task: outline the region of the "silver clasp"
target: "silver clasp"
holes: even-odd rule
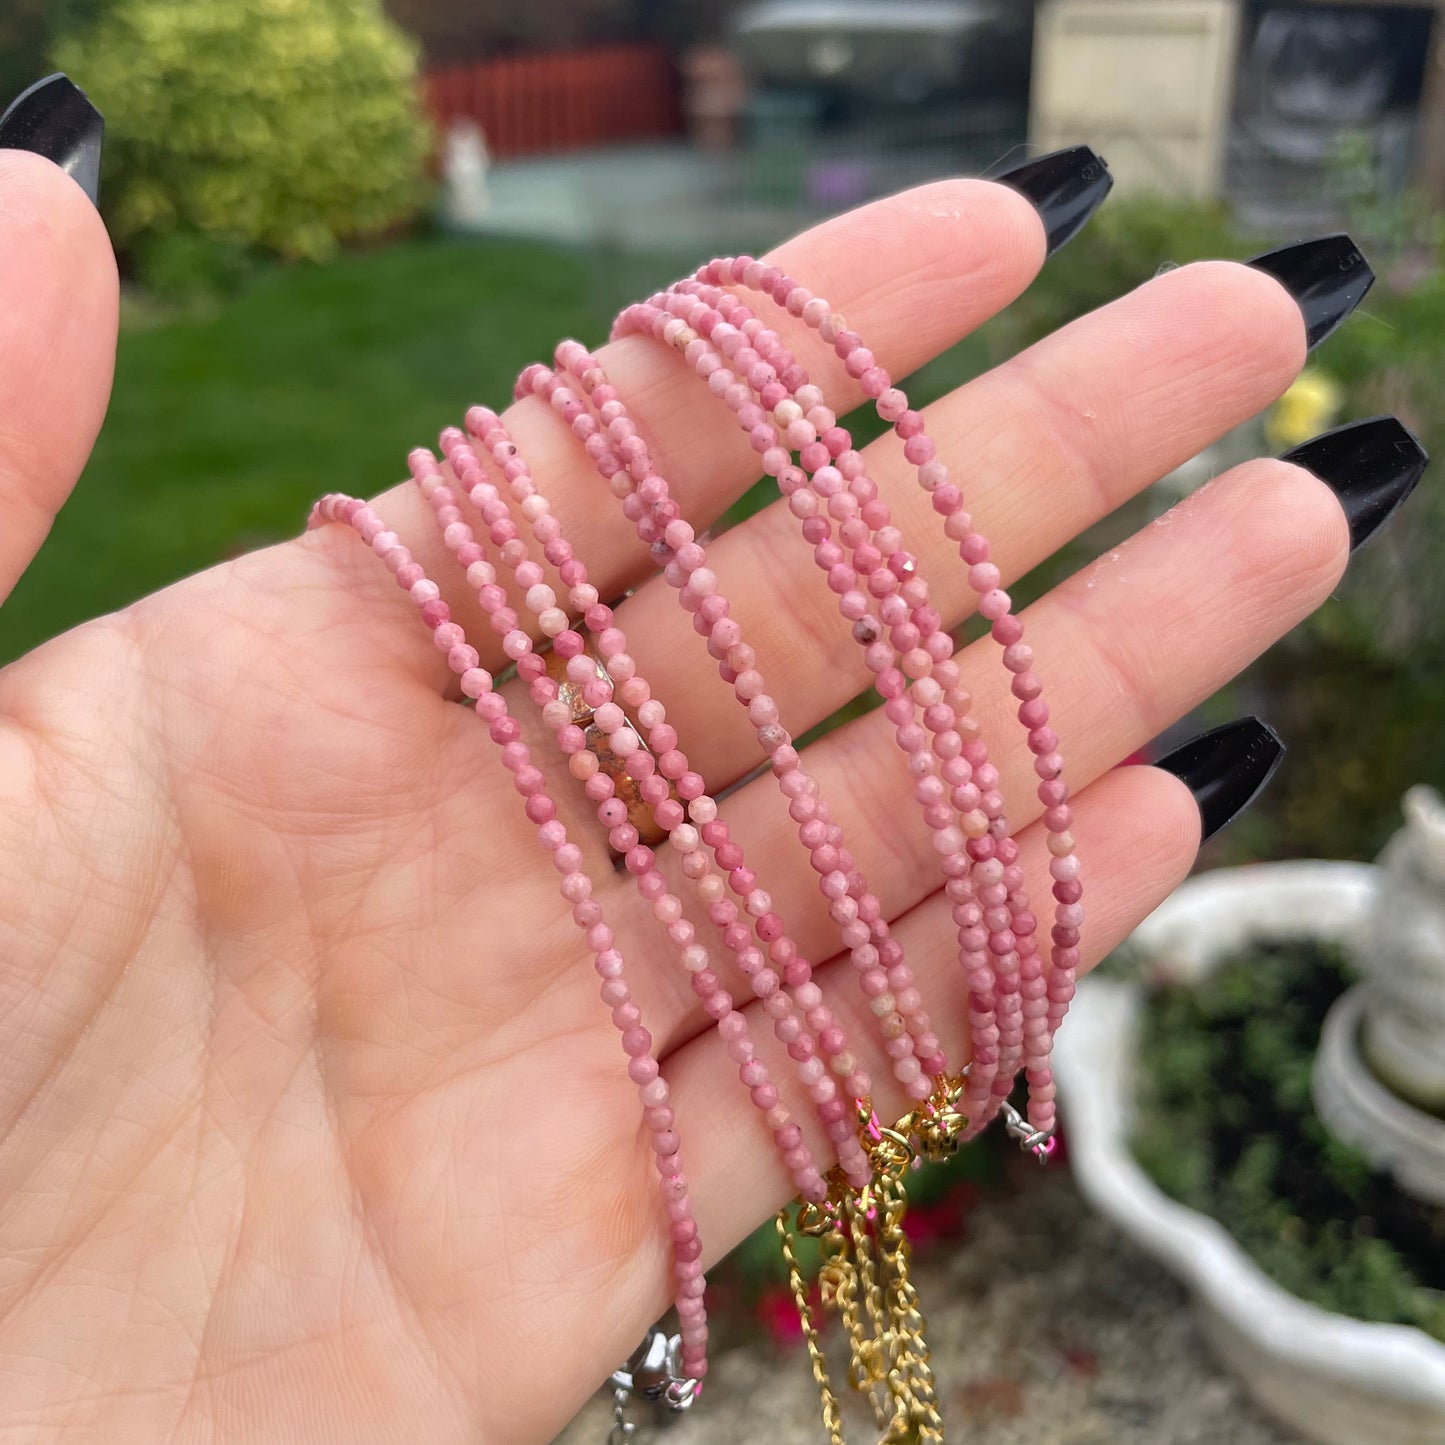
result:
[[[1055,1146],[1052,1129],[1044,1130],[1034,1128],[1021,1112],[1005,1101],[1001,1110],[1007,1134],[1019,1142],[1021,1149],[1032,1152],[1041,1164],[1045,1163],[1054,1151]]]
[[[653,1329],[630,1360],[610,1376],[610,1384],[623,1395],[638,1395],[652,1402],[664,1404],[674,1412],[689,1409],[697,1395],[700,1382],[681,1374],[681,1339],[678,1335],[668,1336],[663,1330]]]

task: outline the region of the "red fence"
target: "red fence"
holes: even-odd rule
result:
[[[677,133],[682,127],[675,70],[666,52],[655,46],[627,45],[545,54],[522,55],[430,71],[425,78],[425,96],[430,113],[442,128],[460,117],[480,125],[492,157],[505,158],[626,140],[659,137]]]

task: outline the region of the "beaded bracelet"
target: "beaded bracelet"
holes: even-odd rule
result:
[[[553,367],[528,366],[514,393],[542,397],[571,429],[650,552],[750,721],[810,862],[897,1083],[914,1108],[889,1128],[873,1110],[871,1078],[800,951],[633,658],[614,610],[604,602],[499,416],[482,406],[439,437],[443,461],[418,448],[409,469],[481,607],[643,900],[660,925],[766,1124],[799,1197],[776,1221],[832,1444],[842,1445],[842,1423],[793,1234],[819,1238],[826,1295],[849,1336],[851,1385],[869,1397],[886,1439],[943,1440],[921,1314],[908,1272],[903,1171],[923,1157],[944,1158],[1001,1112],[1011,1135],[1043,1158],[1055,1124],[1051,1042],[1072,998],[1084,911],[1062,759],[1020,620],[919,414],[840,314],[776,267],[744,257],[720,259],[620,314],[613,335],[643,334],[676,349],[732,412],[779,488],[862,651],[940,861],[966,986],[972,1062],[953,1074],[902,949],[795,745],[695,532],[598,358],[573,340],[557,346]],[[592,957],[651,1136],[672,1245],[678,1335],[655,1332],[615,1376],[614,1445],[633,1436],[622,1409],[634,1393],[688,1409],[707,1371],[702,1255],[671,1100],[611,927],[518,724],[434,582],[365,502],[332,493],[318,501],[309,524],[346,523],[363,538],[408,593],[498,747]],[[780,335],[726,287],[742,287],[819,334],[895,433],[962,561],[1008,672],[1038,777],[1056,909],[1046,967],[994,767],[930,589],[847,431]],[[748,1023],[619,792],[619,781],[665,843],[792,1061],[838,1163],[824,1173],[758,1053]],[[1007,1102],[1020,1066],[1028,1084],[1027,1118]],[[526,629],[500,577],[509,574],[535,624]],[[524,539],[514,511],[560,584],[561,597]],[[464,517],[463,502],[481,518],[485,541]],[[532,631],[550,640],[551,661],[537,650]]]

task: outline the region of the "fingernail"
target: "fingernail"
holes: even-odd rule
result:
[[[35,83],[19,95],[0,117],[0,148],[28,150],[52,160],[76,180],[94,203],[98,201],[99,172],[105,121],[83,92],[59,72]]]
[[[1282,454],[1280,459],[1305,468],[1335,491],[1348,519],[1352,552],[1359,548],[1411,494],[1427,467],[1430,458],[1419,440],[1395,416],[1381,416],[1332,429]]]
[[[1355,243],[1344,232],[1275,249],[1252,258],[1248,264],[1276,278],[1290,293],[1304,315],[1309,349],[1313,349],[1339,326],[1355,308],[1374,282],[1374,273]]]
[[[1113,184],[1113,178],[1105,162],[1087,145],[1079,145],[1040,156],[991,178],[1019,191],[1032,203],[1043,221],[1048,239],[1047,254],[1051,256],[1076,235],[1106,197]]]
[[[1284,755],[1285,747],[1275,731],[1256,717],[1236,720],[1189,740],[1154,764],[1184,781],[1195,797],[1201,816],[1201,844],[1238,816],[1264,788]]]

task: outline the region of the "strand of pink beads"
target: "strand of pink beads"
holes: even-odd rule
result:
[[[858,453],[842,448],[834,464],[820,466],[812,478],[794,463],[778,425],[832,428],[833,413],[811,397],[806,381],[757,422],[758,403],[745,403],[734,412],[762,455],[764,474],[775,476],[832,589],[872,672],[911,777],[946,878],[972,890],[966,840],[986,833],[991,820],[983,811],[953,704],[960,692],[951,641],[928,602],[927,584],[905,551]],[[750,362],[742,330],[716,318],[735,300],[716,292],[698,301],[673,293],[627,309],[616,330],[643,330],[662,340],[668,333],[716,394],[728,395],[738,384],[737,375],[708,341],[711,337],[747,370],[751,395],[770,389],[793,362],[769,356],[769,332],[753,328],[752,345],[764,362]],[[979,948],[980,978],[970,973],[971,1022],[975,1053],[970,1080],[987,1098],[991,1076],[985,1069],[997,1059],[991,1002],[994,979]],[[945,769],[958,803],[972,795],[961,828],[947,802],[939,767]],[[939,1084],[947,1075],[941,1052],[924,1065]],[[847,552],[833,541],[830,517],[839,520],[838,535]],[[674,316],[687,322],[681,333],[668,326]],[[811,402],[806,419],[802,415],[802,402]],[[1001,797],[993,815],[1001,818]]]
[[[660,700],[655,698],[626,649],[626,637],[611,609],[596,603],[585,616],[609,671],[620,675],[624,701],[638,709],[660,777],[653,775],[653,757],[643,754],[647,773],[640,785],[658,820],[682,855],[683,873],[701,880],[711,873],[706,848],[732,890],[743,899],[758,941],[766,945],[773,968],[766,967],[762,953],[753,946],[737,907],[715,883],[701,894],[715,925],[774,1022],[775,1032],[793,1058],[846,1175],[859,1187],[870,1177],[868,1159],[845,1108],[840,1108],[835,1089],[823,1080],[819,1056],[826,1057],[863,1098],[872,1090],[869,1076],[846,1049],[846,1038],[811,978],[811,965],[801,956],[766,894],[757,888],[740,845],[732,837],[699,775],[692,772]],[[525,498],[535,488],[512,440],[493,411],[474,406],[468,413],[468,426]],[[547,398],[591,453],[603,454],[593,440],[599,424],[563,387],[552,386]],[[715,976],[708,972],[694,976],[694,989],[718,987]],[[823,1198],[827,1189],[820,1179],[802,1192],[805,1198]],[[668,778],[687,801],[685,825],[682,806],[668,796]],[[783,1156],[789,1163],[801,1145],[801,1133]],[[585,568],[573,554],[564,565],[577,565],[576,576],[585,577]],[[779,969],[789,987],[780,987]]]
[[[1040,785],[1056,903],[1049,971],[1044,977],[1015,850],[1000,811],[989,834],[970,841],[969,855],[979,867],[978,901],[987,909],[1008,909],[1012,926],[988,930],[998,978],[999,1061],[991,1082],[991,1111],[1003,1104],[1022,1060],[1029,1089],[1029,1119],[1037,1131],[1050,1132],[1055,1124],[1055,1090],[1049,1061],[1053,1036],[1073,997],[1083,916],[1082,887],[1061,756],[1020,618],[1014,616],[986,538],[974,528],[958,488],[925,431],[924,421],[844,317],[777,267],[744,257],[717,259],[699,268],[692,281],[707,288],[736,283],[764,297],[820,334],[902,442],[904,453],[968,568],[968,579],[1003,654]],[[847,431],[836,425],[809,439],[806,416],[788,422],[805,470],[814,471],[852,448]],[[807,373],[791,359],[785,376],[793,391],[807,383]]]
[[[507,431],[493,412],[474,407],[467,416],[543,547],[572,580],[568,599],[580,609],[610,676],[600,678],[579,632],[569,627],[538,564],[529,559],[509,520],[507,507],[462,433],[451,428],[442,434],[442,447],[460,487],[490,526],[490,536],[512,568],[527,603],[594,711],[594,722],[609,735],[613,751],[639,785],[681,859],[681,867],[765,1009],[807,1086],[817,1043],[738,918],[738,908],[724,896],[722,880],[701,845],[703,831],[726,846],[726,827],[717,820],[717,803],[703,790],[684,807],[669,796],[668,776],[683,780],[691,771],[663,707],[637,669],[611,608],[593,599],[597,595]],[[695,993],[713,1018],[803,1197],[821,1201],[827,1184],[753,1045],[746,1020],[710,966],[709,956],[655,864],[654,853],[640,843],[614,788],[559,695],[558,683],[532,661],[528,668],[532,698],[555,733],[573,774],[582,781],[617,852],[676,947]],[[468,565],[468,580],[487,590],[478,596],[497,624],[505,595],[484,560]],[[469,527],[438,512],[446,540],[463,562],[477,545]],[[866,1182],[867,1158],[851,1134],[840,1142],[840,1157],[851,1177]],[[530,637],[514,628],[508,615],[504,651],[515,660],[534,657]],[[613,686],[647,729],[650,752],[644,750],[613,697]]]
[[[928,585],[903,541],[848,435],[781,340],[729,293],[688,282],[624,313],[619,330],[639,323],[661,338],[669,315],[683,319],[702,343],[687,342],[695,367],[714,391],[727,395],[742,374],[753,401],[738,409],[738,419],[788,502],[864,655],[907,766],[953,901],[960,934],[960,956],[968,983],[972,1059],[963,1109],[977,1133],[997,1107],[990,1090],[1000,1062],[993,994],[1013,995],[1013,955],[1001,924],[982,934],[967,844],[988,834],[1000,839],[1007,826],[976,723],[963,718],[971,699],[961,687],[951,641],[929,600]],[[812,462],[825,457],[812,474],[791,461],[795,450]],[[826,433],[833,444],[820,454],[816,443]],[[709,342],[726,349],[726,361]],[[999,958],[996,975],[989,952]]]
[[[582,730],[571,723],[569,707],[559,701],[559,685],[544,671],[531,681],[531,695],[553,727],[570,772],[576,760],[588,757],[592,765],[576,769],[614,847],[626,852],[636,888],[680,951],[682,963],[694,979],[710,975],[707,950],[693,940],[691,925],[674,937],[671,925],[683,921],[681,900],[671,893],[649,850],[642,856],[611,777],[599,770],[596,755],[585,750]],[[515,660],[534,655],[530,638],[519,626],[482,548],[456,506],[456,497],[429,454],[413,453],[412,474],[434,509],[446,543],[462,562],[506,654]],[[719,987],[700,992],[759,1108],[769,1115],[776,1144],[791,1157],[795,1151],[794,1183],[807,1198],[827,1193],[823,1178],[751,1042],[745,1017],[733,1007],[731,997]],[[491,523],[492,540],[501,542],[530,608],[540,616],[553,610],[555,595],[540,579],[541,573],[499,518]],[[616,755],[629,759],[637,755],[638,739],[628,733],[623,712],[610,698],[612,684],[592,671],[583,685],[599,727],[608,734]],[[454,475],[481,511],[494,514],[500,497],[459,435],[449,438]],[[651,1036],[631,1014],[637,1007],[629,1002],[613,1012],[627,1051],[651,1048]],[[675,1150],[676,1134],[670,1130],[654,1135],[654,1148]],[[657,1167],[668,1173],[674,1161],[662,1153]],[[562,640],[566,628],[556,632],[553,645]]]
[[[706,550],[671,498],[670,489],[597,359],[573,340],[557,347],[557,362],[605,422],[608,445],[599,449],[598,464],[624,498],[624,508],[642,540],[671,552],[663,574],[714,654],[723,654],[719,669],[745,711],[789,806],[833,919],[850,954],[871,1012],[878,1018],[895,1075],[911,1098],[924,1100],[933,1086],[915,1053],[917,1033],[933,1039],[910,973],[895,974],[906,1005],[914,1005],[912,1020],[899,1008],[889,971],[908,969],[879,906],[848,851],[841,827],[833,822],[815,779],[806,772],[757,665],[757,660],[707,564]],[[867,1092],[840,1098],[831,1080],[822,1077],[813,1088],[853,1131]],[[524,372],[518,386],[543,395],[559,385],[556,374],[536,365]],[[801,987],[816,989],[809,965],[797,959],[794,974]],[[756,890],[750,871],[739,881],[739,889]],[[844,1044],[840,1030],[829,1042]]]
[[[700,1239],[693,1215],[687,1178],[682,1169],[669,1088],[651,1051],[651,1041],[626,979],[624,961],[585,871],[581,849],[569,840],[541,770],[534,765],[520,729],[460,625],[451,620],[450,609],[434,583],[372,508],[358,499],[333,493],[318,500],[307,525],[348,524],[385,564],[411,598],[458,681],[463,694],[475,700],[477,717],[487,725],[541,842],[561,878],[560,889],[583,936],[601,983],[601,1000],[613,1013],[628,1060],[628,1074],[638,1088],[645,1124],[652,1135],[673,1251],[676,1307],[682,1324],[682,1366],[689,1380],[700,1383],[707,1371],[707,1329]],[[433,502],[440,483],[426,453],[412,453],[413,472],[431,484]]]
[[[775,770],[806,845],[811,843],[815,864],[831,868],[839,894],[851,861],[838,851],[843,839],[816,800],[817,785],[797,768],[795,753],[754,670],[755,656],[736,623],[726,616],[726,602],[714,597],[693,609],[695,629],[708,638],[709,652],[721,661],[729,658],[742,670],[734,682],[735,695],[744,703],[764,749],[770,749]],[[627,473],[644,488],[665,486],[598,364],[577,343],[567,341],[557,351],[609,430],[609,438],[593,447],[598,468],[624,498],[624,509],[636,522],[646,515],[632,503]],[[819,1081],[820,1109],[830,1111],[829,1134],[836,1143],[847,1139],[850,1153],[856,1147],[857,1107],[870,1093],[869,1079],[846,1048],[846,1037],[823,1002],[806,958],[775,954],[784,964],[784,977],[818,1031],[827,1059],[853,1099],[853,1108],[827,1082]],[[730,875],[730,884],[756,914],[764,899],[738,851]],[[530,369],[533,389],[570,408],[574,393],[560,385],[560,379],[544,368]],[[856,920],[845,916],[840,925],[849,930],[844,941],[859,949],[868,949],[868,933]],[[612,441],[629,454],[624,463],[606,443]],[[835,920],[850,906],[833,899]],[[676,537],[687,524],[671,517]],[[775,949],[787,942],[785,934],[771,948]],[[669,580],[678,585],[676,571]]]
[[[901,537],[849,437],[780,340],[735,297],[693,281],[623,312],[615,331],[642,330],[674,342],[718,396],[739,402],[734,411],[762,459],[764,474],[776,476],[833,591],[885,699],[884,708],[902,748],[951,893],[960,935],[960,957],[967,977],[973,1057],[964,1108],[976,1133],[1003,1101],[991,1095],[1000,1055],[992,1000],[997,980],[988,955],[998,957],[1001,992],[1017,998],[1015,957],[1008,924],[1024,935],[1034,927],[1024,898],[1009,892],[1011,907],[984,933],[965,844],[990,834],[1005,864],[1009,859],[1002,800],[975,722],[966,736],[956,709],[966,709],[971,699],[961,687],[951,641],[928,602],[928,586],[911,555],[901,550]],[[791,462],[794,449],[817,463],[820,432],[831,442],[813,476]],[[846,554],[832,538],[831,518],[836,519]],[[945,780],[960,817],[943,800]],[[723,348],[738,369],[734,371],[711,343]],[[937,1078],[946,1072],[940,1058],[930,1070]]]

